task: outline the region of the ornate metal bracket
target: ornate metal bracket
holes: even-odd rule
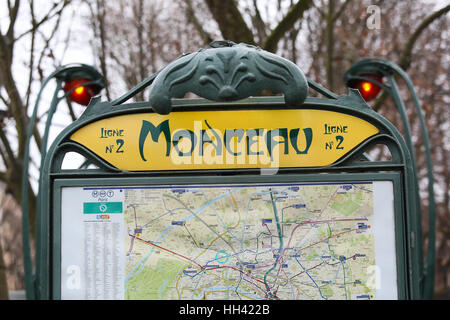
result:
[[[171,98],[183,98],[187,92],[191,92],[201,97],[215,101],[231,101],[243,99],[261,92],[267,88],[275,94],[283,92],[286,105],[291,106],[301,105],[307,97],[308,89],[308,83],[306,77],[297,65],[285,59],[256,47],[245,44],[236,44],[230,41],[222,41],[211,44],[212,48],[199,50],[198,52],[186,55],[172,62],[158,74],[150,88],[150,104],[155,111],[160,114],[169,114],[172,108]]]

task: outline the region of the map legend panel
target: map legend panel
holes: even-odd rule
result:
[[[71,254],[62,254],[62,289],[61,294],[63,299],[110,300],[115,299],[123,299],[124,269],[123,240],[124,230],[123,207],[123,193],[110,190],[87,188],[65,188],[62,192],[63,208],[64,216],[62,220],[62,234],[63,238],[62,245],[63,252],[71,252]],[[81,234],[76,230],[82,230]]]

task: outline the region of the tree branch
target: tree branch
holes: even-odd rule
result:
[[[267,38],[263,46],[263,49],[271,52],[275,52],[278,44],[281,38],[285,35],[287,31],[291,29],[296,22],[301,19],[305,11],[309,9],[313,2],[312,0],[299,0],[288,12],[282,20],[280,21],[276,27],[270,34]]]
[[[8,45],[7,41],[3,35],[0,35],[0,80],[6,91],[10,100],[10,107],[9,111],[13,116],[16,123],[16,128],[18,135],[19,151],[19,155],[22,154],[23,148],[20,146],[23,146],[23,141],[25,140],[26,124],[26,115],[22,99],[20,95],[15,81],[12,74],[11,65],[11,59],[10,55],[12,47]]]
[[[217,23],[224,39],[233,41],[237,43],[243,42],[248,44],[255,45],[254,35],[247,25],[234,0],[205,0],[206,3],[213,17]]]
[[[15,165],[16,159],[12,150],[10,146],[10,142],[9,142],[3,129],[3,128],[0,127],[0,140],[3,146],[6,153],[5,155],[4,153],[5,161],[5,166],[8,167],[14,167]]]
[[[206,44],[212,43],[213,39],[208,32],[206,32],[201,24],[197,18],[195,14],[195,10],[193,9],[192,2],[191,0],[183,0],[186,5],[186,11],[185,9],[187,19],[192,23],[195,29]]]
[[[106,42],[105,21],[106,9],[104,0],[97,0],[96,4],[97,8],[97,14],[98,24],[100,39],[100,55],[99,55],[101,71],[105,82],[105,89],[107,100],[111,100],[110,96],[109,87],[109,81],[107,73],[106,62],[106,49],[105,40]]]
[[[349,4],[351,0],[346,0],[341,6],[337,12],[333,17],[333,22],[335,22],[341,15],[345,9],[348,4]]]
[[[267,27],[261,16],[258,6],[257,0],[253,0],[253,7],[255,11],[255,13],[252,17],[253,24],[256,29],[260,44],[261,43],[262,43],[266,40],[267,36]]]
[[[34,26],[36,22],[34,10],[34,3],[33,1],[29,1],[29,5],[31,18],[31,22],[33,27],[32,29],[30,50],[29,63],[28,86],[27,84],[26,97],[25,108],[28,109],[29,102],[33,77],[34,65],[34,54],[35,46],[36,30]]]
[[[334,70],[333,66],[334,42],[334,30],[335,18],[334,20],[335,14],[334,15],[335,8],[335,4],[334,0],[330,0],[328,4],[328,13],[326,17],[326,26],[325,30],[326,36],[326,67],[327,81],[328,87],[332,92],[334,89]]]
[[[13,7],[11,8],[9,3],[8,1],[9,14],[10,22],[7,33],[6,32],[6,37],[11,41],[13,40],[14,32],[14,28],[17,17],[18,12],[20,4],[20,0],[16,0]]]
[[[450,5],[447,6],[435,12],[429,16],[424,20],[422,22],[415,30],[409,39],[404,48],[399,61],[399,66],[404,70],[408,68],[410,64],[412,51],[415,43],[423,31],[434,21],[447,13],[450,9]]]
[[[447,13],[450,9],[450,5],[449,5],[435,12],[423,20],[421,24],[417,27],[407,42],[404,48],[400,57],[398,65],[404,70],[406,71],[409,67],[411,63],[411,55],[415,44],[419,37],[426,28],[433,22],[439,18]],[[384,103],[388,95],[384,90],[373,106],[374,111],[378,111]]]
[[[19,39],[28,34],[32,32],[33,30],[38,28],[43,24],[57,15],[60,15],[65,8],[70,2],[72,0],[65,0],[62,2],[58,2],[60,3],[54,2],[53,6],[45,16],[40,20],[33,25],[32,28],[24,32],[17,37],[16,36],[15,41],[19,40]],[[54,12],[51,12],[61,3],[62,3],[62,5],[60,9]]]

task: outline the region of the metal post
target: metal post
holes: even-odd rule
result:
[[[361,79],[361,74],[380,74],[388,78],[388,82],[390,83],[390,87],[382,86],[382,88],[388,92],[394,100],[398,112],[400,113],[405,131],[406,142],[410,151],[414,165],[415,170],[417,170],[412,141],[409,128],[409,123],[402,99],[400,97],[399,91],[393,76],[395,74],[399,75],[405,82],[413,98],[414,103],[420,122],[420,127],[424,142],[426,161],[428,184],[428,192],[429,204],[428,208],[429,220],[429,226],[427,256],[423,272],[424,284],[421,296],[425,299],[429,299],[433,298],[434,284],[435,250],[435,210],[434,187],[434,182],[430,148],[428,135],[422,110],[413,85],[409,77],[406,72],[393,62],[384,59],[374,58],[363,59],[357,62],[345,73],[344,80],[347,84],[353,79]],[[363,79],[378,85],[380,84],[369,78]],[[418,212],[420,212],[420,201],[417,202]],[[420,222],[420,216],[418,221]]]
[[[48,114],[42,143],[41,158],[41,164],[46,156],[47,143],[49,130],[53,116],[60,101],[73,92],[73,89],[65,93],[62,97],[57,97],[62,88],[62,82],[68,80],[72,75],[88,77],[94,80],[82,85],[86,86],[94,84],[102,88],[104,87],[102,76],[93,67],[81,64],[71,64],[58,68],[45,79],[38,93],[31,118],[29,120],[24,152],[24,157],[22,177],[22,191],[21,196],[22,218],[22,232],[24,265],[25,289],[27,300],[32,300],[37,298],[36,293],[36,284],[33,278],[33,267],[31,253],[29,234],[29,207],[28,203],[29,187],[29,162],[30,144],[36,120],[38,108],[42,93],[47,84],[54,78],[57,80],[56,88],[53,95]],[[37,198],[36,216],[39,217],[39,195]],[[36,239],[36,247],[39,247],[39,236]],[[38,179],[41,180],[41,172]]]

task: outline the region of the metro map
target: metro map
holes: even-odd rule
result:
[[[249,299],[253,300],[280,299],[296,300],[301,299],[325,300],[332,299],[374,299],[377,290],[371,283],[370,267],[375,265],[375,250],[373,228],[373,183],[359,182],[349,182],[272,184],[258,185],[254,184],[123,187],[124,196],[125,242],[125,299],[173,299],[208,300]]]

